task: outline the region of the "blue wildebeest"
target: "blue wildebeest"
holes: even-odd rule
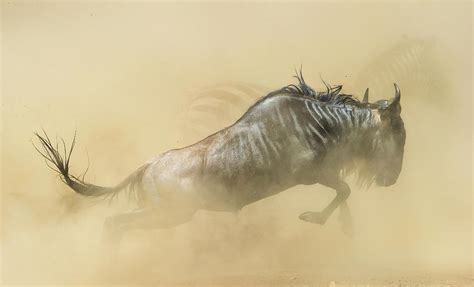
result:
[[[405,129],[401,117],[400,92],[396,83],[394,99],[368,103],[368,89],[362,102],[349,95],[340,93],[342,86],[330,87],[324,92],[317,92],[307,85],[301,73],[297,77],[299,85],[290,85],[270,93],[256,102],[232,125],[192,145],[166,152],[151,159],[115,187],[103,187],[87,183],[69,172],[69,160],[75,144],[75,136],[69,151],[62,141],[63,154],[59,152],[57,144],[53,145],[47,135],[36,134],[41,145],[39,151],[46,159],[48,164],[61,175],[61,179],[77,193],[87,196],[114,195],[127,188],[136,192],[140,208],[132,212],[117,215],[107,219],[104,228],[107,234],[120,237],[125,231],[140,228],[162,228],[174,226],[189,221],[197,210],[225,211],[236,212],[245,206],[300,184],[309,185],[318,183],[336,190],[336,197],[321,211],[307,211],[298,216],[302,220],[323,225],[336,208],[340,207],[342,217],[348,225],[350,220],[346,199],[350,194],[350,189],[343,176],[349,171],[355,171],[368,184],[375,183],[382,186],[389,186],[395,183],[401,171],[405,140]]]

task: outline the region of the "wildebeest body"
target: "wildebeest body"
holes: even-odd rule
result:
[[[368,182],[386,186],[394,184],[401,170],[405,137],[404,125],[400,115],[400,93],[397,85],[394,100],[368,103],[368,90],[362,103],[348,95],[340,94],[341,86],[330,88],[325,92],[316,92],[304,82],[303,76],[298,75],[299,86],[291,85],[271,93],[258,101],[234,124],[190,146],[166,152],[150,160],[117,186],[110,188],[93,185],[69,174],[69,160],[75,141],[68,153],[64,145],[65,157],[61,155],[48,138],[37,135],[45,152],[39,151],[62,177],[63,181],[78,193],[89,196],[113,195],[125,188],[135,189],[141,206],[139,210],[114,217],[105,225],[116,233],[135,228],[167,227],[188,221],[197,210],[237,211],[247,205],[285,190],[295,185],[320,183],[336,190],[337,195],[322,212],[306,212],[300,215],[300,219],[322,225],[339,205],[344,218],[349,219],[346,201],[351,190],[342,178],[345,173],[355,168]]]
[[[357,132],[367,132],[371,125],[351,126],[357,124],[356,117],[372,117],[369,113],[354,113],[353,108],[348,107],[339,107],[318,103],[323,112],[332,113],[335,118],[332,122],[313,110],[314,99],[283,94],[279,94],[263,98],[233,125],[208,137],[200,142],[185,148],[170,151],[151,161],[149,175],[158,179],[153,190],[158,196],[162,194],[183,193],[183,198],[191,199],[199,208],[215,210],[237,210],[248,204],[285,190],[297,184],[316,184],[319,178],[343,168],[347,154],[360,136],[354,137]],[[347,119],[345,123],[337,118],[339,114],[336,109],[346,108]],[[340,121],[341,126],[336,126],[336,120]]]

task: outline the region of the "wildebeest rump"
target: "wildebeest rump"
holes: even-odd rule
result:
[[[350,193],[350,188],[344,181],[344,175],[351,171],[357,172],[361,180],[367,184],[375,183],[384,186],[395,184],[401,170],[405,140],[405,129],[401,117],[400,92],[396,83],[394,99],[368,103],[368,89],[362,102],[349,95],[340,93],[342,86],[329,87],[323,92],[317,92],[306,84],[301,73],[297,77],[299,85],[290,85],[270,93],[251,106],[243,116],[232,125],[190,146],[166,152],[151,159],[115,187],[103,187],[87,183],[69,173],[69,160],[75,144],[75,136],[69,151],[62,141],[64,154],[59,153],[58,145],[53,145],[47,135],[37,135],[42,149],[37,149],[46,159],[50,166],[60,174],[63,181],[77,193],[87,196],[114,195],[127,188],[135,192],[141,207],[135,211],[117,215],[108,219],[105,226],[108,234],[119,235],[128,230],[138,228],[158,228],[174,226],[190,220],[195,212],[199,209],[234,212],[251,203],[278,193],[298,184],[321,184],[336,190],[337,195],[327,207],[319,212],[310,211],[300,214],[299,219],[323,225],[335,209],[340,206],[346,229],[350,228],[350,218],[346,200]]]

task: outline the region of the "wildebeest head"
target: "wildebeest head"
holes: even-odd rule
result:
[[[380,101],[376,103],[380,118],[380,122],[379,129],[376,131],[375,142],[372,158],[372,168],[374,168],[375,180],[376,184],[382,186],[389,186],[394,184],[398,178],[402,167],[405,141],[406,135],[403,121],[400,115],[401,111],[400,98],[400,91],[398,86],[395,84],[395,95],[393,99]]]

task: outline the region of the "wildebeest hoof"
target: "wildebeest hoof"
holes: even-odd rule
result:
[[[342,230],[345,235],[351,238],[354,237],[354,229],[352,224],[350,223],[343,223],[342,226]]]
[[[340,223],[342,228],[342,230],[345,234],[345,235],[349,237],[353,237],[354,233],[354,231],[351,214],[346,211],[347,212],[342,212],[342,209],[339,218]]]
[[[299,215],[299,219],[309,222],[323,225],[326,221],[326,219],[324,215],[320,212],[314,212],[308,211]]]

